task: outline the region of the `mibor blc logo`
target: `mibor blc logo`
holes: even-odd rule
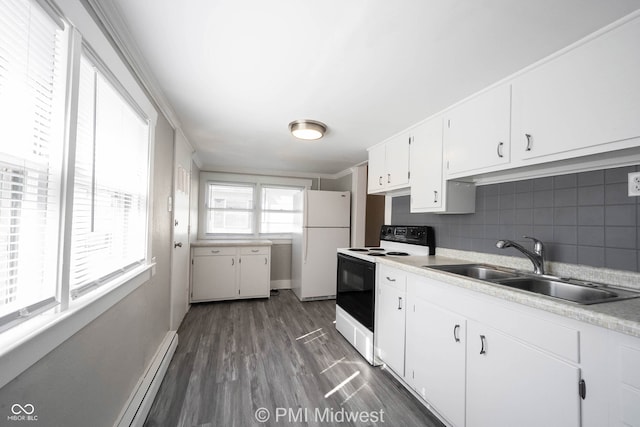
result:
[[[38,415],[34,414],[35,410],[34,405],[30,403],[22,404],[18,403],[14,403],[11,407],[11,415],[7,415],[7,421],[15,421],[19,422],[24,421],[38,421]]]

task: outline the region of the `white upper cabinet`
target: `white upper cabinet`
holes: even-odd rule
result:
[[[408,187],[409,183],[409,149],[411,138],[410,133],[403,133],[386,141],[386,142],[369,149],[368,191],[370,193],[384,192]]]
[[[410,170],[412,171],[410,180],[411,194],[410,204],[411,212],[435,212],[470,213],[475,211],[475,185],[468,183],[448,182],[444,180],[443,171],[443,126],[442,117],[435,117],[411,129],[412,139],[410,149]]]
[[[442,118],[438,117],[423,123],[413,129],[413,139],[410,149],[410,170],[414,172],[410,180],[411,184],[411,212],[418,209],[437,210],[442,207],[442,189],[443,185],[442,164]]]
[[[447,177],[452,178],[468,175],[482,171],[491,170],[500,165],[508,164],[510,160],[510,129],[511,85],[503,85],[491,89],[471,99],[452,109],[445,114],[444,125],[444,137],[446,172]]]
[[[512,82],[513,109],[512,116],[512,156],[516,166],[563,159],[636,146],[640,143],[629,139],[640,137],[640,17],[618,27],[523,74]]]

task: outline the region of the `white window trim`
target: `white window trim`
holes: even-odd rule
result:
[[[151,236],[153,212],[153,162],[155,147],[155,132],[158,116],[157,111],[133,75],[79,0],[57,0],[50,8],[62,17],[69,28],[70,35],[66,57],[68,73],[66,83],[67,95],[77,89],[77,77],[82,41],[90,45],[112,74],[149,121],[147,237],[146,264],[134,269],[75,301],[70,301],[69,294],[59,287],[60,305],[0,333],[0,389],[35,363],[122,300],[133,291],[149,281],[155,273],[155,259],[152,255],[152,241]],[[77,112],[77,97],[67,97],[64,122],[67,130],[66,140],[77,130],[71,125]],[[65,162],[63,174],[63,181],[73,180],[72,169]],[[68,186],[64,185],[61,201],[65,207],[72,196],[68,191]],[[62,269],[69,269],[63,262],[69,258],[60,249],[59,258]],[[70,228],[64,227],[61,232],[61,240],[70,238]],[[69,209],[61,212],[61,223],[70,213]]]
[[[199,181],[199,201],[198,216],[199,224],[204,225],[198,229],[198,239],[203,240],[236,240],[259,239],[276,240],[286,242],[290,242],[291,234],[273,233],[258,233],[261,209],[261,203],[259,200],[262,186],[287,187],[297,187],[306,189],[310,189],[313,181],[309,179],[294,178],[271,176],[238,174],[201,171]],[[253,221],[254,233],[250,234],[209,234],[205,233],[205,229],[207,209],[206,204],[207,188],[210,183],[221,183],[254,185],[254,202],[256,207]]]

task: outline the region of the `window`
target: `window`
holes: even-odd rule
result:
[[[112,86],[89,58],[83,56],[81,60],[78,110],[71,257],[70,287],[72,295],[76,296],[118,273],[144,262],[146,250],[146,236],[148,140],[148,124]]]
[[[148,117],[82,39],[78,32],[74,33],[47,3],[36,0],[5,0],[0,2],[0,111],[3,136],[0,140],[0,329],[8,328],[34,314],[57,305],[62,312],[69,307],[69,301],[145,263],[147,258],[149,131]],[[78,85],[68,82],[67,68],[79,60],[80,74],[71,76]],[[71,112],[77,107],[77,117],[66,117],[65,102],[69,102]]]
[[[250,185],[238,185],[218,183],[211,183],[208,187],[208,210],[206,228],[208,234],[249,234],[253,233],[254,206],[254,187]]]
[[[271,187],[263,186],[262,191],[261,216],[260,233],[290,233],[295,231],[300,226],[302,211],[301,206],[295,206],[295,196],[301,192],[300,188]]]
[[[205,228],[202,238],[232,235],[245,236],[252,235],[256,237],[260,235],[288,235],[300,227],[302,211],[302,207],[295,204],[295,196],[308,186],[307,180],[271,177],[257,177],[246,175],[235,176],[215,173],[204,173],[212,177],[219,177],[225,180],[206,180],[206,176],[200,178],[204,185],[204,214],[202,218]],[[242,182],[232,182],[225,179],[234,179]],[[290,183],[295,185],[285,185]]]
[[[60,179],[62,140],[61,126],[64,97],[64,73],[61,66],[61,48],[63,32],[54,20],[38,6],[29,2],[16,0],[0,1],[0,16],[2,20],[0,27],[0,115],[3,119],[0,143],[0,327],[55,303],[57,268]]]

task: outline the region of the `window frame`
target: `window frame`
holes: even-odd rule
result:
[[[277,239],[288,240],[292,238],[292,233],[261,233],[262,187],[277,188],[298,188],[302,190],[310,189],[312,185],[312,180],[299,178],[261,175],[252,175],[216,172],[200,171],[199,201],[198,212],[199,223],[204,225],[198,229],[198,240],[221,240],[228,239],[232,240],[253,239]],[[208,188],[210,184],[240,185],[245,186],[254,185],[254,214],[252,226],[252,233],[248,234],[230,233],[206,233],[208,208]]]
[[[303,213],[303,209],[298,210],[294,209],[290,210],[282,210],[264,209],[262,193],[264,189],[289,189],[293,190],[304,191],[305,187],[294,186],[288,185],[274,185],[265,183],[260,185],[260,192],[259,196],[260,200],[257,223],[257,231],[259,236],[268,237],[278,237],[285,236],[290,237],[293,232],[285,233],[269,233],[262,230],[263,225],[262,216],[263,212],[272,212],[276,213],[280,212],[293,213],[300,213],[301,217]]]

